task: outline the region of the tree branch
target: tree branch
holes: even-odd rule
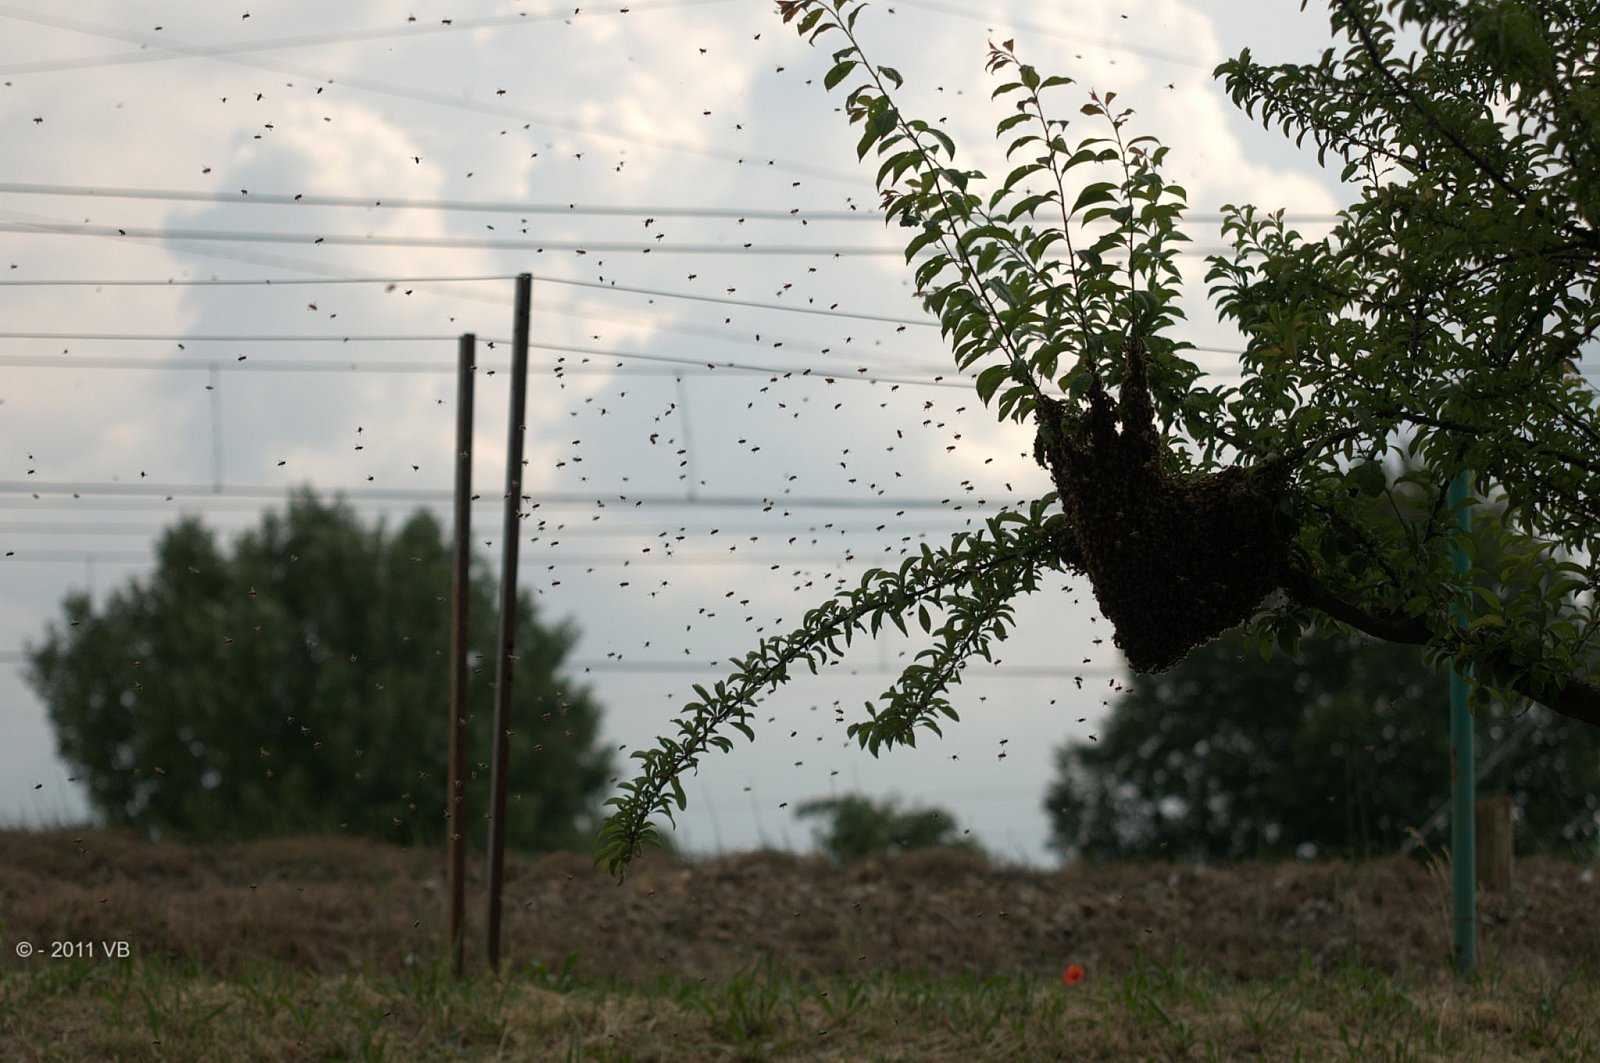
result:
[[[1596,726],[1600,726],[1600,685],[1588,680],[1574,679],[1569,680],[1554,698],[1537,699],[1561,715]]]
[[[1295,571],[1283,590],[1297,603],[1325,614],[1333,619],[1381,640],[1403,644],[1424,645],[1434,637],[1434,632],[1425,620],[1397,614],[1375,614],[1343,600],[1319,585],[1307,574]],[[1593,726],[1600,726],[1600,684],[1577,677],[1569,677],[1555,693],[1536,694],[1521,684],[1514,684],[1511,689],[1515,692],[1547,706],[1559,714]]]
[[[1527,206],[1527,193],[1517,187],[1468,144],[1415,95],[1408,86],[1397,77],[1385,61],[1370,30],[1352,4],[1345,0],[1340,4],[1352,27],[1356,32],[1371,63],[1381,78],[1412,107],[1414,111],[1474,164],[1481,173],[1514,199],[1520,205]]]
[[[1432,638],[1432,631],[1423,619],[1398,614],[1382,615],[1369,612],[1334,595],[1319,585],[1307,574],[1295,571],[1286,583],[1285,592],[1299,604],[1319,611],[1340,622],[1384,641],[1414,645],[1424,645]]]
[[[1430,415],[1407,409],[1396,404],[1390,404],[1384,412],[1400,419],[1442,430],[1480,437],[1498,438],[1517,443],[1531,451],[1546,454],[1564,463],[1574,466],[1592,474],[1600,475],[1600,461],[1584,457],[1514,433],[1501,433],[1486,427],[1468,422]]]

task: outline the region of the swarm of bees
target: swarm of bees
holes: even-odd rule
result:
[[[1253,470],[1235,466],[1200,476],[1179,476],[1163,466],[1164,447],[1149,397],[1146,353],[1136,343],[1128,348],[1124,376],[1114,401],[1098,377],[1090,384],[1088,408],[1077,412],[1054,400],[1043,399],[1037,408],[1036,459],[1053,475],[1066,519],[1061,559],[1090,578],[1103,615],[1115,626],[1115,642],[1138,673],[1160,672],[1178,663],[1191,650],[1248,619],[1265,596],[1284,583],[1292,527],[1276,506],[1286,469],[1269,465]]]

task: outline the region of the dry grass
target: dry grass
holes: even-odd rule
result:
[[[1543,1059],[1600,1059],[1600,907],[1581,867],[1524,860],[1511,898],[1486,897],[1483,976],[1465,984],[1446,974],[1446,931],[1437,881],[1410,861],[1201,869],[1121,866],[1050,873],[993,867],[956,855],[932,855],[846,869],[770,852],[690,864],[654,857],[619,888],[572,855],[513,863],[507,891],[507,967],[499,977],[476,970],[456,983],[441,962],[443,887],[438,856],[331,838],[226,846],[155,845],[119,835],[0,833],[0,1058],[26,1060],[724,1060]],[[14,956],[21,943],[128,941],[129,958]],[[1084,964],[1090,977],[1069,987],[1059,977],[1066,963]]]

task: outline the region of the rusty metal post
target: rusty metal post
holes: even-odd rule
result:
[[[517,580],[516,575],[521,509],[521,478],[525,423],[527,362],[532,276],[525,272],[516,278],[511,377],[511,387],[501,584],[499,631],[497,649],[491,773],[486,933],[488,963],[491,970],[497,970],[500,956],[507,775],[509,766],[512,686],[516,627]]]
[[[452,976],[460,978],[464,964],[465,850],[467,824],[464,786],[467,774],[467,656],[469,644],[470,560],[470,521],[475,353],[475,334],[467,333],[459,339],[451,617],[447,803],[445,814],[447,837],[448,921]]]

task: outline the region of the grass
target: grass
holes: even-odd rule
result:
[[[936,855],[846,867],[774,853],[647,863],[620,888],[580,856],[554,854],[509,865],[505,965],[497,976],[479,966],[479,928],[469,924],[469,975],[457,981],[440,958],[444,893],[439,856],[346,839],[297,838],[238,844],[149,843],[120,833],[0,833],[0,1061],[124,1061],[772,1061],[964,1063],[993,1060],[1587,1060],[1600,1058],[1600,928],[1591,873],[1583,866],[1531,859],[1519,864],[1516,891],[1484,900],[1480,974],[1464,982],[1448,974],[1448,924],[1427,871],[1410,863],[1247,864],[1219,869],[1125,864],[1044,873]],[[49,941],[77,941],[70,958],[51,958]],[[1088,970],[1076,985],[1061,978],[1067,963]],[[106,955],[101,942],[128,942],[124,956]],[[43,950],[28,958],[14,954],[22,941]]]
[[[319,975],[276,964],[224,978],[194,966],[137,961],[60,960],[8,976],[0,987],[0,1044],[5,1058],[19,1061],[182,1060],[450,1061],[473,1060],[630,1061],[718,1060],[741,1061],[1200,1060],[1592,1060],[1600,1050],[1600,983],[1584,975],[1551,980],[1536,973],[1493,970],[1473,981],[1401,979],[1353,966],[1323,974],[1310,965],[1270,980],[1219,979],[1197,960],[1140,961],[1130,970],[1067,986],[1057,980],[1017,976],[942,978],[888,974],[818,980],[795,978],[769,958],[717,981],[664,978],[651,987],[587,981],[537,965],[453,981],[442,964],[419,965],[399,976]]]

